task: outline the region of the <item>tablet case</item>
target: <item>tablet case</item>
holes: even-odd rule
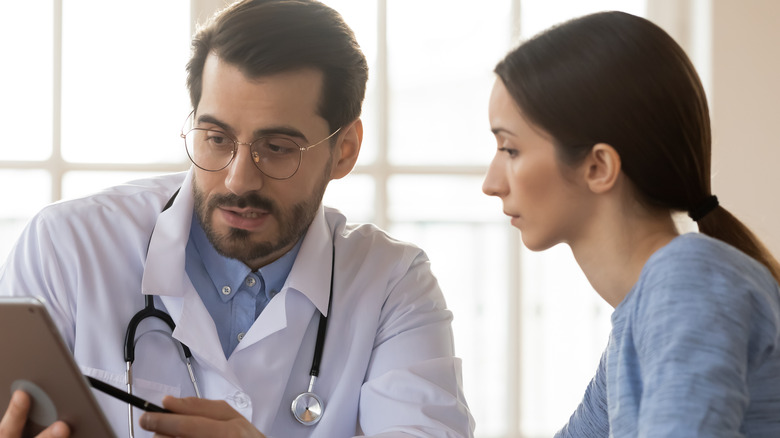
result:
[[[69,424],[72,438],[103,437],[116,437],[92,394],[91,390],[43,304],[35,298],[11,297],[0,297],[0,384],[0,415],[5,412],[14,389],[23,389],[31,396],[32,404],[24,436],[34,436],[56,420],[62,420]]]

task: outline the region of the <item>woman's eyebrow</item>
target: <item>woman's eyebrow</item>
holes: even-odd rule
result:
[[[490,129],[492,130],[490,131],[496,136],[503,134],[511,136],[515,135],[510,131],[504,128],[498,127]]]

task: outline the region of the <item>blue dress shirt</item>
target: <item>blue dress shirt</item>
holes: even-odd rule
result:
[[[302,239],[287,253],[272,263],[254,272],[241,261],[220,255],[209,241],[195,213],[193,213],[189,238],[186,248],[185,270],[215,323],[221,344],[226,358],[232,353],[256,319],[270,301],[282,288],[296,258],[301,245]]]

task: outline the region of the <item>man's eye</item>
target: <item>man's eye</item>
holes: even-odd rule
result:
[[[267,139],[260,145],[266,154],[270,154],[276,156],[282,156],[290,154],[297,153],[299,150],[298,146],[293,142],[284,138],[270,138],[272,139]]]
[[[206,137],[206,141],[215,146],[222,146],[231,142],[226,136],[220,133],[216,132],[209,132]]]

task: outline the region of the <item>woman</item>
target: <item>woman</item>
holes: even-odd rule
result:
[[[780,437],[780,265],[757,238],[719,203],[710,190],[710,128],[706,96],[691,62],[669,35],[649,21],[625,13],[609,12],[586,16],[549,29],[513,50],[496,66],[497,80],[490,99],[489,116],[498,147],[483,186],[484,193],[502,198],[504,210],[530,250],[543,250],[562,242],[567,243],[594,289],[614,308],[610,341],[582,402],[558,436],[752,436]],[[679,234],[671,214],[686,211],[698,224],[701,233]]]

